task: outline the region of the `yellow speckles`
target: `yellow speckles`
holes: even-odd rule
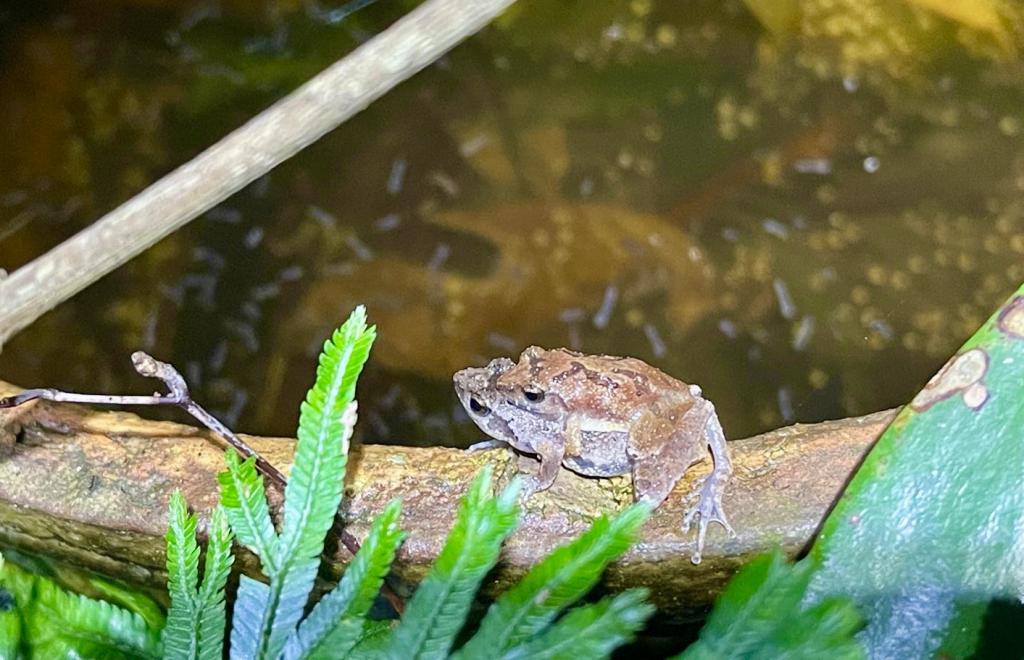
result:
[[[870,283],[876,286],[884,286],[887,281],[887,273],[885,267],[880,264],[875,263],[868,266],[865,271],[867,279]]]
[[[913,351],[920,351],[923,347],[923,341],[921,337],[918,333],[912,331],[903,334],[901,338],[901,343],[906,350]]]
[[[659,124],[655,123],[651,123],[644,126],[642,130],[642,134],[645,139],[651,142],[660,142],[664,133],[663,127]]]
[[[632,0],[630,3],[630,11],[636,16],[641,18],[646,16],[650,13],[652,6],[651,0]]]
[[[850,296],[853,303],[859,306],[866,305],[871,299],[870,291],[864,286],[859,285],[851,289]]]
[[[630,327],[637,328],[642,326],[645,320],[644,312],[640,308],[632,307],[625,313],[625,320]]]
[[[538,228],[531,233],[530,237],[532,244],[539,248],[547,248],[550,244],[550,235],[546,229]]]
[[[1018,254],[1024,254],[1024,234],[1015,234],[1010,237],[1009,242],[1010,249],[1014,252]]]
[[[630,151],[624,149],[620,151],[616,158],[616,162],[619,167],[623,169],[630,169],[633,165],[635,157]]]
[[[572,243],[574,238],[574,233],[571,227],[566,226],[562,226],[557,228],[556,234],[557,242],[561,245],[568,245]]]
[[[1021,130],[1021,121],[1016,117],[1008,115],[1001,118],[998,123],[999,130],[1006,136],[1010,137],[1018,135]]]
[[[900,270],[896,270],[891,274],[890,283],[893,289],[897,291],[903,291],[909,288],[911,280],[909,275],[905,272]]]
[[[654,36],[655,42],[660,48],[671,48],[676,45],[678,38],[678,32],[675,27],[669,24],[661,24],[656,28]]]
[[[812,368],[808,374],[808,381],[811,387],[817,390],[821,390],[828,384],[830,377],[828,373],[818,368]]]
[[[998,254],[1002,251],[1003,245],[1003,241],[1000,237],[990,233],[983,238],[983,249],[990,254]]]
[[[923,274],[927,269],[927,261],[922,255],[911,255],[907,261],[907,267],[910,272],[914,274]]]
[[[976,258],[972,255],[966,252],[960,252],[956,258],[956,266],[961,272],[968,273],[972,272],[976,269],[977,263]]]
[[[953,259],[949,251],[942,249],[936,249],[933,254],[933,263],[942,267],[947,267],[951,266]]]

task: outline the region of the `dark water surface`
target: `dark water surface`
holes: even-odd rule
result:
[[[380,336],[360,390],[361,432],[368,442],[463,445],[480,437],[460,412],[449,381],[453,370],[538,344],[637,356],[703,388],[718,407],[727,435],[735,438],[786,424],[865,413],[905,402],[1024,277],[1024,67],[1024,17],[1015,3],[980,3],[972,16],[942,16],[922,2],[575,2],[524,0],[502,19],[297,157],[49,314],[3,348],[0,379],[98,392],[146,392],[153,386],[134,375],[127,356],[139,347],[180,367],[199,399],[241,431],[291,435],[320,342],[357,302],[366,304]],[[9,3],[0,9],[0,265],[10,271],[64,240],[385,27],[413,3],[379,2],[339,21],[338,4],[124,1]]]

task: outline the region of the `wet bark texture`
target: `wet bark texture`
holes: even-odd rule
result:
[[[143,586],[161,587],[164,582],[164,538],[168,497],[175,487],[182,490],[191,506],[205,516],[217,501],[216,473],[224,467],[221,443],[202,430],[180,424],[145,420],[132,414],[37,401],[12,410],[0,410],[0,545],[43,555]],[[809,425],[797,425],[729,443],[735,469],[723,502],[737,535],[730,538],[716,525],[710,531],[701,565],[690,563],[695,533],[682,533],[683,499],[710,469],[710,461],[694,466],[643,529],[641,541],[607,572],[605,583],[611,590],[643,585],[651,589],[654,602],[666,612],[684,616],[707,606],[740,565],[754,555],[779,543],[790,555],[799,552],[809,540],[862,457],[896,412],[884,411],[867,416]],[[403,500],[402,526],[409,533],[395,564],[401,588],[410,589],[434,560],[454,519],[458,500],[475,473],[489,462],[502,485],[519,471],[536,470],[537,462],[501,449],[470,454],[456,449],[356,445],[351,452],[343,508],[353,534],[361,540],[374,518],[393,497]],[[553,487],[525,501],[521,524],[503,549],[502,563],[484,587],[495,594],[558,545],[582,532],[596,514],[622,508],[632,500],[629,478],[589,479],[562,469]],[[274,465],[284,468],[290,464],[294,439],[242,436]],[[349,557],[344,548],[332,553],[331,572],[338,575]],[[241,552],[239,566],[255,574],[256,560]],[[0,381],[0,395],[16,390]]]

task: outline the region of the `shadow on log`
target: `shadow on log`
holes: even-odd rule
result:
[[[222,446],[204,431],[181,424],[145,420],[131,413],[98,411],[73,405],[37,401],[0,413],[0,545],[42,555],[146,587],[164,587],[164,539],[168,496],[179,487],[195,511],[208,512],[217,500],[216,473],[223,468]],[[729,538],[717,525],[710,528],[702,564],[690,563],[695,535],[681,532],[682,499],[710,469],[710,461],[694,467],[644,527],[640,541],[606,574],[605,587],[615,590],[633,586],[650,587],[653,601],[667,614],[685,615],[706,607],[743,562],[778,543],[791,555],[800,551],[813,534],[862,457],[896,412],[884,411],[862,417],[786,428],[729,443],[735,471],[723,502],[737,535]],[[403,499],[402,527],[409,533],[396,561],[395,573],[408,588],[428,570],[454,520],[458,500],[476,472],[489,462],[502,485],[519,471],[535,470],[538,463],[503,450],[469,453],[454,449],[356,445],[351,452],[343,507],[351,532],[360,540],[388,500]],[[588,479],[562,469],[554,486],[525,502],[521,524],[503,548],[502,562],[484,588],[490,594],[500,591],[553,548],[582,532],[596,514],[626,507],[632,496],[628,478]],[[293,439],[242,436],[274,465],[284,468],[291,463]],[[338,574],[349,557],[342,548],[331,554],[333,573]],[[255,558],[241,555],[239,564],[245,572],[256,573]],[[0,396],[18,390],[0,381]]]

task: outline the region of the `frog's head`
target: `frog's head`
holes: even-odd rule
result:
[[[495,409],[502,409],[502,398],[498,395],[497,378],[516,366],[509,358],[496,358],[484,367],[469,367],[456,372],[453,377],[455,389],[462,406],[478,427],[492,438],[515,444],[515,437],[507,422],[507,415],[495,414]]]

